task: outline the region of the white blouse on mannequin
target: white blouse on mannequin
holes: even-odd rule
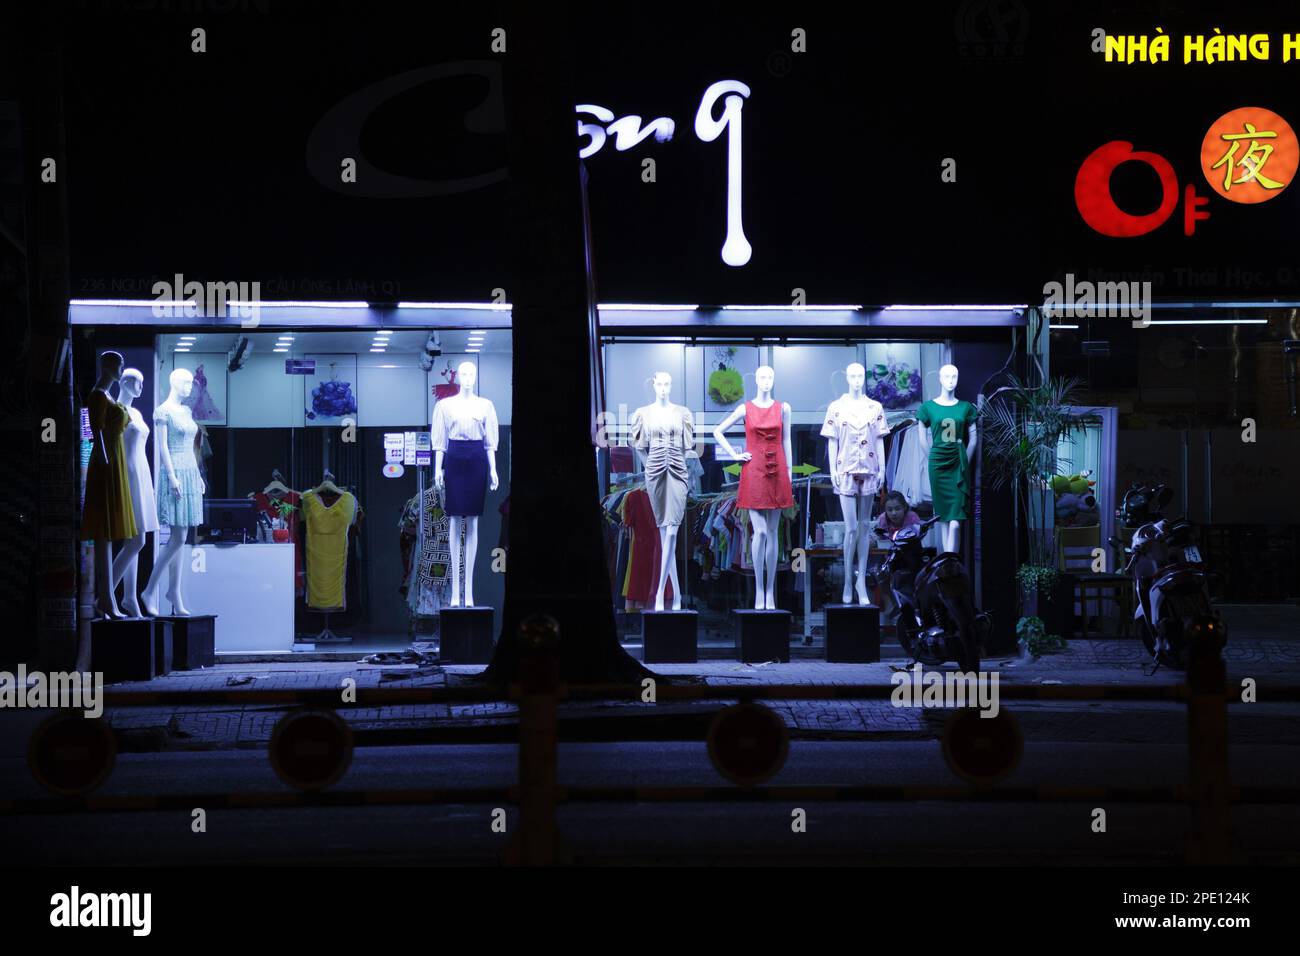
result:
[[[441,399],[435,404],[431,429],[431,441],[433,449],[445,451],[449,440],[483,440],[487,451],[497,450],[499,438],[499,427],[495,408],[491,400],[478,396],[456,395]]]

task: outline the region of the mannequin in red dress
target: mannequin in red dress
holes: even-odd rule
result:
[[[762,365],[755,371],[756,395],[753,400],[739,406],[715,428],[713,433],[719,447],[731,457],[743,461],[737,504],[748,511],[752,528],[752,555],[756,578],[755,610],[777,610],[774,591],[778,551],[777,529],[780,510],[793,505],[792,480],[791,409],[788,403],[778,403],[773,397],[774,369]],[[746,451],[737,454],[726,438],[725,431],[743,418],[745,423]]]

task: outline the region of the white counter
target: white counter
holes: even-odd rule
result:
[[[185,574],[184,600],[192,614],[216,614],[215,652],[292,652],[294,639],[294,547],[292,543],[252,543],[229,545],[198,545],[204,564],[199,566],[197,555],[192,555]]]

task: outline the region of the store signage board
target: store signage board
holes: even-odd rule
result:
[[[413,431],[404,432],[403,456],[402,461],[404,465],[416,465],[416,437],[418,433]]]
[[[403,465],[399,463],[389,463],[384,466],[383,471],[384,476],[388,478],[397,478],[405,474],[405,469]]]
[[[315,373],[315,369],[316,363],[314,359],[285,359],[285,374],[292,375],[310,375]]]

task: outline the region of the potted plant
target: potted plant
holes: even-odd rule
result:
[[[1058,652],[1066,647],[1066,639],[1057,634],[1048,634],[1043,620],[1036,616],[1026,616],[1019,619],[1016,630],[1022,657],[1035,659],[1045,653]]]
[[[1047,617],[1049,628],[1069,633],[1073,594],[1069,577],[1058,570],[1053,525],[1055,498],[1052,478],[1065,473],[1060,469],[1071,464],[1058,453],[1061,443],[1070,441],[1072,431],[1085,423],[1085,417],[1072,412],[1080,382],[1074,378],[1050,378],[1035,386],[1011,374],[1008,385],[997,390],[982,411],[985,471],[994,487],[1012,486],[1016,495],[1018,524],[1026,531],[1027,551],[1017,572],[1023,613]]]
[[[275,503],[276,517],[274,518],[275,524],[272,530],[272,540],[277,543],[289,542],[290,538],[289,518],[297,511],[297,506],[282,500]]]

